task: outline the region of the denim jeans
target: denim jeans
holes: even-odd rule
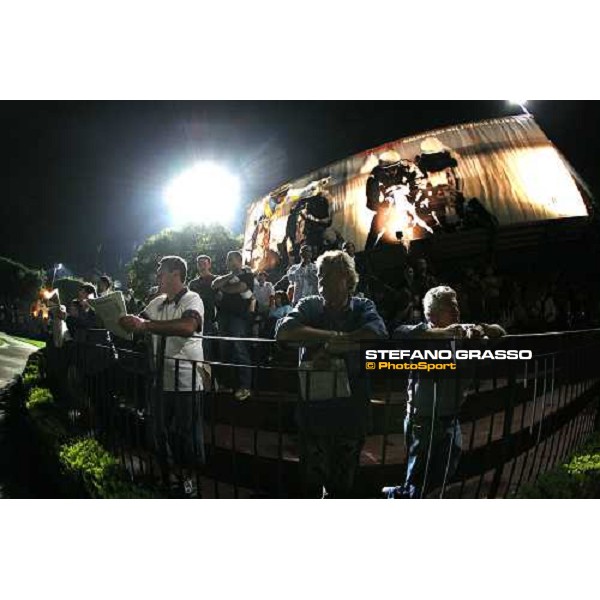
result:
[[[220,313],[218,319],[219,331],[219,335],[223,337],[235,337],[240,338],[249,337],[250,329],[250,323],[246,316],[233,315],[229,313]],[[249,365],[251,362],[249,351],[249,343],[241,341],[222,341],[220,355],[222,361],[237,364]],[[251,389],[252,373],[250,368],[237,367],[238,380],[240,388]]]
[[[218,342],[217,340],[209,339],[203,339],[203,345],[204,361],[214,361],[218,360],[217,349],[216,345]],[[203,328],[203,335],[210,336],[215,336],[219,333],[215,322],[209,321],[205,321]]]
[[[159,458],[159,464],[164,471],[175,466],[191,469],[205,463],[203,416],[203,394],[188,392],[165,392],[156,394],[154,408],[154,439]]]
[[[432,491],[448,483],[456,471],[460,460],[462,437],[460,425],[456,417],[441,417],[434,420],[428,416],[418,417],[408,414],[404,423],[405,441],[408,455],[407,464],[407,473],[404,488],[404,494],[411,498],[424,498]]]

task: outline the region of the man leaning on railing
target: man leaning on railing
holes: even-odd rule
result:
[[[163,385],[154,396],[155,440],[163,474],[168,476],[169,468],[174,465],[181,467],[181,477],[178,483],[185,497],[194,497],[199,494],[191,474],[195,467],[204,462],[204,445],[201,390],[203,390],[202,378],[203,346],[201,337],[192,337],[195,333],[201,333],[204,314],[203,302],[197,293],[189,291],[185,285],[187,270],[187,263],[179,256],[168,256],[161,259],[157,273],[159,295],[149,303],[139,316],[128,315],[120,319],[120,324],[131,333],[153,333],[153,349],[155,357],[160,355],[161,337],[166,336],[164,355],[164,369],[159,375],[163,380]]]
[[[358,276],[348,255],[340,251],[328,251],[318,258],[317,267],[319,295],[304,297],[289,314],[277,323],[276,340],[302,343],[300,362],[300,386],[302,399],[298,406],[297,417],[303,443],[302,459],[304,493],[309,497],[352,497],[355,473],[359,463],[360,455],[370,423],[370,403],[368,381],[360,376],[359,340],[387,339],[386,327],[371,300],[352,296],[358,281]]]
[[[470,378],[462,375],[459,379],[425,378],[411,371],[408,383],[408,403],[404,427],[407,452],[407,470],[405,484],[396,489],[396,494],[409,498],[421,498],[438,488],[444,488],[457,470],[461,452],[462,441],[461,428],[458,415]],[[438,286],[428,290],[423,299],[423,307],[426,321],[415,325],[402,325],[393,332],[393,339],[415,338],[425,340],[443,340],[462,339],[493,338],[505,335],[505,331],[498,325],[466,325],[460,323],[460,313],[456,292],[448,286]]]

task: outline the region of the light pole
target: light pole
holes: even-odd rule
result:
[[[57,271],[58,271],[63,268],[62,262],[54,265],[54,269],[53,274],[51,285],[51,289],[54,289],[54,284],[55,278]]]

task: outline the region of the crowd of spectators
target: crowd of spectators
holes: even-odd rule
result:
[[[518,334],[573,330],[594,327],[600,325],[600,294],[595,282],[566,272],[557,272],[537,277],[500,271],[490,264],[468,265],[452,271],[433,271],[430,262],[424,257],[406,260],[402,268],[384,279],[365,272],[362,260],[357,259],[354,242],[346,241],[339,245],[359,273],[356,295],[371,298],[389,328],[421,322],[423,315],[423,299],[426,292],[436,285],[450,285],[456,290],[464,322],[494,321],[502,325],[508,333]],[[261,271],[254,273],[243,263],[241,253],[230,253],[225,267],[230,272],[220,277],[212,273],[212,259],[206,255],[197,256],[196,277],[189,281],[189,289],[199,294],[205,308],[203,332],[206,336],[252,337],[274,338],[276,321],[288,313],[305,297],[318,294],[317,272],[311,245],[304,245],[299,250],[299,261],[282,273]],[[100,325],[88,303],[88,298],[103,297],[115,291],[111,277],[103,274],[96,283],[83,283],[77,295],[63,306],[59,317],[65,321],[68,337],[73,338],[77,329],[90,329]],[[45,309],[19,310],[16,304],[4,299],[0,304],[0,323],[6,331],[17,331],[35,338],[42,338],[50,334],[53,314]],[[143,300],[138,300],[131,289],[123,290],[128,312],[136,315],[159,294],[158,286],[151,286]],[[216,358],[218,346],[207,338],[204,348],[207,359]],[[234,348],[234,358],[247,357],[247,345]],[[242,388],[249,389],[248,376],[242,375]]]
[[[511,334],[519,334],[574,330],[597,327],[600,323],[600,290],[595,281],[576,277],[566,272],[555,272],[538,276],[502,272],[487,264],[477,267],[467,266],[457,272],[432,273],[427,260],[421,257],[412,263],[408,263],[392,282],[375,281],[370,292],[378,308],[390,326],[416,323],[422,320],[423,299],[426,292],[436,285],[450,285],[456,290],[461,307],[463,321],[476,323],[487,320],[499,323]]]
[[[162,257],[157,272],[157,285],[150,289],[143,305],[128,291],[125,295],[129,315],[121,319],[121,326],[134,334],[151,334],[155,352],[160,336],[166,336],[167,359],[164,365],[164,391],[157,409],[155,439],[162,458],[189,466],[183,480],[185,495],[198,495],[190,475],[194,467],[204,462],[201,421],[192,418],[195,400],[211,379],[202,365],[205,360],[236,365],[234,369],[221,366],[212,382],[221,391],[231,391],[239,402],[253,396],[252,365],[264,355],[252,351],[252,338],[268,338],[301,346],[300,370],[332,370],[335,383],[330,402],[320,402],[324,383],[313,375],[314,390],[308,377],[300,378],[300,393],[307,396],[297,417],[299,427],[304,429],[303,472],[306,495],[351,496],[354,476],[369,423],[368,408],[369,393],[356,362],[358,341],[417,334],[438,337],[555,331],[598,326],[600,305],[596,283],[558,272],[546,277],[520,276],[499,271],[493,265],[467,266],[452,272],[435,272],[424,256],[406,261],[395,275],[384,280],[364,271],[352,241],[344,242],[342,250],[324,251],[314,262],[314,246],[304,245],[299,250],[299,260],[283,273],[251,272],[239,251],[228,252],[223,276],[213,274],[211,256],[199,255],[196,262],[197,276],[188,282],[187,263],[179,257]],[[422,497],[440,477],[431,472],[429,484],[419,474],[424,463],[443,470],[443,483],[456,468],[460,451],[460,428],[455,413],[439,414],[439,423],[428,412],[426,387],[422,386],[420,394],[411,396],[406,426],[409,467],[404,491],[408,497]],[[83,282],[75,298],[49,313],[53,323],[64,323],[64,339],[78,341],[80,333],[103,327],[89,301],[114,292],[111,277],[101,276],[97,286]],[[451,461],[422,454],[427,441],[418,431],[424,414],[432,435],[441,436],[454,448]],[[7,321],[11,314],[4,302],[0,307],[0,321]],[[200,370],[192,376],[193,367],[185,368],[185,361],[197,361]],[[190,444],[192,436],[202,451],[199,457]],[[176,358],[183,360],[177,368],[172,364]],[[193,336],[202,332],[204,340]]]

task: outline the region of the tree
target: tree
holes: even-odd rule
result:
[[[56,280],[54,287],[59,290],[60,299],[62,304],[67,305],[71,300],[75,299],[83,281],[83,279],[76,277],[64,277]]]
[[[227,229],[219,225],[190,225],[180,230],[166,229],[146,240],[137,250],[132,261],[128,266],[131,285],[137,297],[142,298],[147,295],[149,287],[155,284],[155,275],[158,262],[163,256],[172,255],[178,255],[185,259],[188,265],[188,280],[196,275],[196,257],[200,254],[205,254],[211,257],[214,272],[219,273],[224,271],[227,252],[241,249],[243,241],[242,236],[235,236]]]
[[[27,304],[33,301],[37,296],[41,287],[43,279],[42,272],[37,270],[31,269],[20,263],[4,257],[0,257],[0,278],[2,289],[2,296],[10,301],[18,301]]]

